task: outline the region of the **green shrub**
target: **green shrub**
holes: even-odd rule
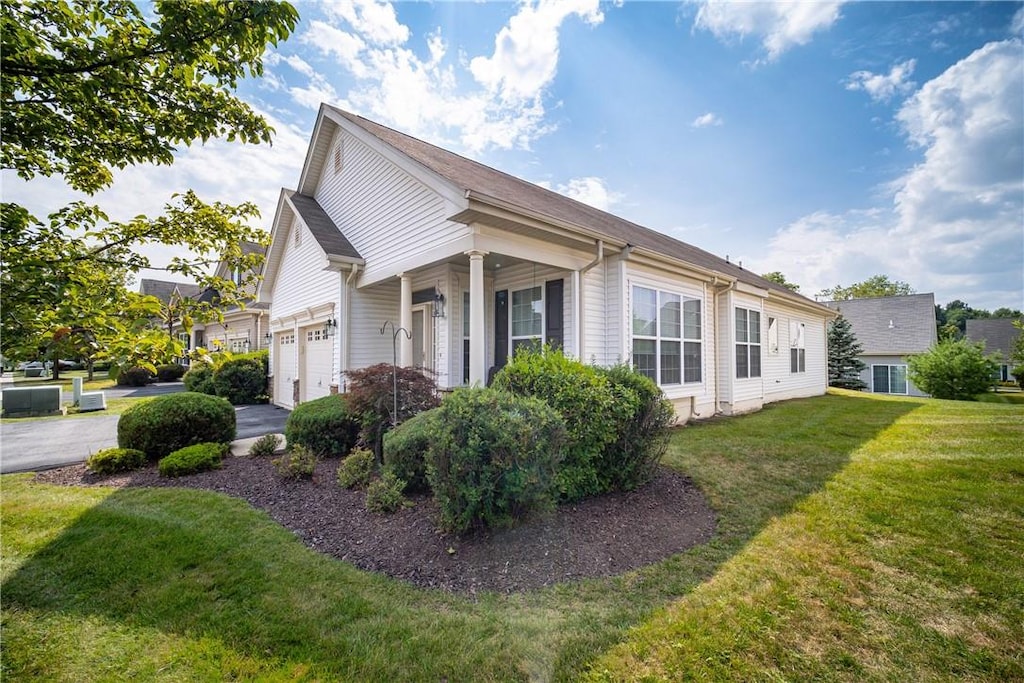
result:
[[[654,381],[638,372],[630,365],[621,364],[602,371],[608,380],[615,397],[613,402],[616,432],[616,438],[606,446],[597,462],[598,477],[603,490],[632,490],[648,482],[652,478],[667,447],[670,427],[674,419],[674,410]]]
[[[261,351],[232,357],[225,360],[215,367],[212,380],[215,394],[227,399],[234,405],[265,403],[269,400],[267,370],[267,351]]]
[[[433,409],[418,414],[410,418],[393,430],[385,434],[383,444],[383,460],[385,467],[406,483],[406,492],[424,492],[430,490],[426,478],[425,455],[434,437],[435,425],[439,409]]]
[[[998,364],[993,357],[984,355],[983,345],[962,339],[956,340],[948,339],[939,342],[927,352],[910,356],[908,360],[908,378],[918,388],[936,398],[958,400],[973,400],[976,395],[987,391],[991,385],[993,374],[998,371]]]
[[[189,370],[183,375],[183,381],[186,391],[214,395],[215,391],[213,384],[213,368],[211,364],[204,361],[194,361]]]
[[[347,398],[341,395],[330,395],[302,403],[295,407],[287,418],[285,429],[285,437],[288,444],[305,446],[321,457],[333,457],[347,455],[354,445],[359,428],[356,416],[351,412]]]
[[[280,476],[293,479],[311,479],[314,473],[317,462],[316,454],[309,449],[301,445],[296,445],[289,448],[287,452],[278,458],[271,461]]]
[[[121,370],[118,374],[116,382],[120,386],[139,387],[147,385],[153,381],[154,375],[149,369],[142,367],[132,367]]]
[[[462,389],[444,398],[436,423],[436,435],[427,454],[427,477],[440,510],[442,527],[450,531],[463,532],[475,526],[498,527],[510,526],[528,513],[553,509],[557,493],[553,485],[564,435],[564,425],[557,412],[538,399],[518,396],[492,389]]]
[[[166,477],[178,477],[219,468],[223,458],[228,453],[228,445],[224,443],[210,443],[198,443],[177,450],[162,458],[159,462],[158,467],[160,475]]]
[[[281,443],[281,437],[276,434],[267,434],[258,438],[250,447],[248,454],[255,457],[268,457],[274,455]]]
[[[186,371],[184,367],[176,363],[157,365],[156,379],[160,382],[169,382],[176,381],[182,378]]]
[[[89,456],[85,462],[87,469],[96,474],[110,474],[138,469],[146,464],[146,454],[139,450],[122,448],[108,448],[97,452]]]
[[[183,447],[203,442],[226,443],[234,439],[236,432],[236,417],[233,407],[224,399],[192,392],[184,392],[164,395],[129,407],[120,417],[117,428],[118,447],[142,450],[150,460],[155,460]]]
[[[372,452],[365,449],[356,449],[342,461],[337,471],[337,480],[340,486],[347,489],[363,488],[368,485],[376,470],[376,462]]]
[[[616,438],[616,428],[614,396],[607,379],[599,369],[567,357],[559,350],[547,348],[540,351],[523,348],[494,378],[493,387],[522,396],[533,396],[545,402],[562,416],[567,429],[566,441],[563,447],[563,460],[556,478],[556,483],[561,499],[565,501],[576,501],[603,491],[598,475],[597,461],[608,444]]]
[[[406,500],[402,493],[407,483],[400,479],[391,471],[385,471],[380,478],[373,481],[368,485],[366,496],[366,508],[371,512],[383,514],[393,513],[403,506]]]
[[[391,364],[383,363],[345,373],[349,379],[348,396],[352,413],[358,416],[360,427],[359,439],[381,460],[383,436],[394,424],[400,424],[418,413],[437,407],[439,403],[436,384],[419,369],[397,367],[397,416],[393,416],[395,400],[395,387],[396,377]]]

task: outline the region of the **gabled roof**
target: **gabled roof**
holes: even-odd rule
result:
[[[329,111],[363,130],[461,190],[466,199],[477,199],[483,202],[493,201],[513,209],[586,230],[608,240],[649,250],[657,254],[684,262],[790,298],[801,300],[803,304],[820,309],[816,302],[706,251],[552,191],[332,106],[324,104],[321,109],[321,121],[324,111]],[[323,154],[315,154],[311,148],[303,174],[303,181],[306,185],[315,186],[316,170],[310,171],[310,165]]]
[[[911,295],[822,302],[827,306],[838,312],[850,322],[854,333],[861,346],[863,355],[902,355],[925,352],[937,342],[934,295],[928,293]]]
[[[338,256],[353,259],[361,259],[360,255],[320,205],[315,198],[292,191],[285,190],[285,197],[327,256]]]
[[[143,295],[154,296],[167,305],[170,301],[176,290],[180,297],[194,298],[202,293],[202,289],[196,284],[143,278],[140,282],[139,292]]]
[[[995,319],[967,319],[966,324],[966,338],[973,342],[983,342],[985,346],[985,354],[999,353],[1003,358],[1008,358],[1017,337],[1021,334],[1021,330],[1013,325],[1015,319],[1009,318],[997,318]]]

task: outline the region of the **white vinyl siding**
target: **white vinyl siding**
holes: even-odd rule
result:
[[[776,321],[778,340],[778,353],[772,353],[769,346],[768,353],[763,355],[762,378],[766,402],[823,394],[827,386],[827,352],[825,319],[810,318],[806,313],[789,308],[782,302],[770,301],[765,304],[763,316]],[[793,320],[804,323],[804,346],[805,372],[791,373],[791,324]]]
[[[285,249],[275,283],[273,294],[273,319],[277,320],[305,312],[312,306],[336,300],[340,297],[340,274],[335,271],[324,271],[325,259],[322,251],[313,239],[304,239],[299,246],[294,246],[289,240],[289,246]],[[301,233],[307,231],[299,219],[294,219],[290,230]]]
[[[389,320],[397,324],[399,317],[400,286],[397,279],[356,290],[351,293],[351,311],[349,323],[351,327],[349,368],[360,369],[382,362],[391,363],[393,359],[393,350],[389,331],[386,336],[380,333],[382,325]]]

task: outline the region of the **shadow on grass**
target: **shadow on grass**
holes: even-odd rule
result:
[[[568,680],[655,610],[709,578],[777,516],[786,514],[843,468],[857,448],[922,403],[914,400],[883,400],[848,393],[775,404],[756,414],[699,423],[676,430],[665,463],[691,477],[702,488],[718,516],[718,528],[711,542],[624,576],[565,585],[510,598],[474,602],[418,590],[306,550],[292,535],[240,500],[183,489],[123,489],[107,495],[100,503],[64,520],[64,530],[25,561],[2,585],[5,619],[4,672],[26,675],[42,666],[65,667],[60,654],[31,642],[38,631],[86,650],[94,645],[77,643],[76,635],[56,632],[60,615],[98,617],[131,629],[152,629],[188,640],[162,656],[161,664],[189,677],[293,676],[297,667],[310,675],[351,680],[514,680],[530,675]],[[113,638],[105,657],[126,666],[141,655],[130,648],[139,639]],[[59,507],[60,491],[32,488],[25,498],[51,495]],[[88,652],[76,655],[85,662],[79,674],[89,674]]]

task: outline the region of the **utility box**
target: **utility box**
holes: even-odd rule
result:
[[[73,394],[73,404],[77,406],[79,404],[83,390],[83,378],[79,377],[72,378]]]
[[[3,414],[8,417],[19,417],[58,414],[63,412],[61,402],[61,386],[41,386],[40,387],[8,388],[2,390]]]
[[[93,392],[83,392],[80,397],[79,402],[79,412],[86,412],[106,409],[105,395],[103,391],[95,391]]]

